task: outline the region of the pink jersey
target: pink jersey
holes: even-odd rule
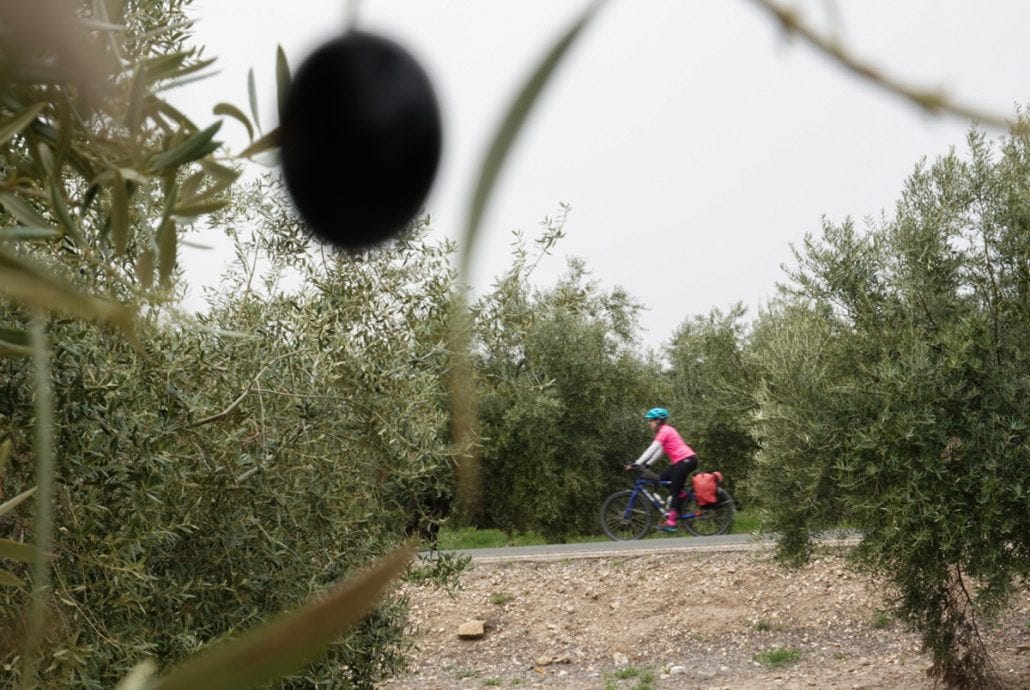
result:
[[[686,444],[678,433],[672,426],[666,424],[659,427],[654,440],[660,444],[665,455],[672,464],[678,463],[688,457],[695,455],[694,450]]]

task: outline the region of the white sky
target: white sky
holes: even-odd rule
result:
[[[643,342],[653,346],[665,341],[686,317],[743,301],[753,312],[772,295],[792,243],[821,227],[820,218],[875,217],[890,211],[916,161],[964,146],[967,123],[930,117],[842,71],[801,42],[788,42],[770,19],[747,0],[609,0],[562,65],[517,141],[489,208],[473,277],[481,289],[507,266],[511,229],[534,233],[541,218],[557,213],[559,201],[573,205],[565,238],[537,275],[546,285],[565,270],[565,255],[582,256],[604,286],[620,285],[645,304]],[[366,0],[359,5],[360,28],[387,34],[409,48],[423,63],[437,87],[445,118],[444,159],[428,206],[436,232],[459,236],[475,171],[507,104],[541,54],[586,4],[584,0]],[[1022,0],[859,0],[835,2],[795,2],[807,20],[838,31],[854,52],[915,84],[943,87],[958,100],[1011,117],[1017,104],[1030,102],[1030,4]],[[274,123],[274,48],[281,43],[294,69],[315,46],[343,29],[346,0],[195,0],[196,36],[222,72],[174,97],[201,126],[213,120],[209,106],[223,99],[247,110],[246,70],[255,68],[265,130]],[[216,274],[229,254],[186,249],[183,254],[195,285]],[[246,141],[242,127],[227,119],[221,134],[237,152]]]

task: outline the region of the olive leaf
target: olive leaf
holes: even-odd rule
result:
[[[169,216],[163,220],[157,231],[158,257],[158,274],[163,285],[169,284],[176,263],[177,247],[177,237],[175,220]]]
[[[28,334],[23,331],[4,327],[0,327],[0,356],[26,356],[31,354],[31,348]],[[9,441],[0,447],[0,473],[2,473],[6,459],[5,451],[9,453],[10,443]]]
[[[0,539],[0,557],[23,562],[33,562],[36,554],[36,548],[31,544],[5,539]]]
[[[17,587],[24,587],[25,582],[12,573],[6,570],[0,570],[0,586]]]
[[[16,560],[30,562],[35,557],[35,548],[30,545],[0,539],[0,555]],[[10,512],[16,507],[33,495],[37,489],[33,488],[21,493],[0,506],[0,516]],[[0,570],[0,586],[23,587],[25,582],[7,570]],[[10,453],[11,445],[10,440],[6,440],[0,447],[0,474],[4,471]]]
[[[177,217],[188,218],[210,213],[226,207],[231,202],[227,199],[202,199],[192,201],[179,203],[172,209],[172,215]]]
[[[12,192],[2,192],[0,195],[0,203],[9,214],[26,226],[38,228],[51,228],[52,224],[50,223],[41,215],[26,201]]]
[[[181,186],[178,200],[171,209],[170,215],[182,218],[188,218],[210,213],[226,207],[230,204],[230,199],[214,197],[228,190],[239,176],[240,172],[209,160],[202,160],[200,163],[202,170],[188,177]],[[205,188],[200,187],[209,176],[213,182]]]
[[[212,178],[213,182],[203,191],[202,198],[209,198],[217,194],[227,191],[240,176],[240,170],[228,167],[215,162],[209,159],[203,159],[198,162],[206,175]]]
[[[189,51],[179,51],[173,53],[162,55],[145,60],[141,64],[142,69],[149,81],[155,81],[164,78],[179,68],[189,56]]]
[[[31,149],[35,157],[35,159],[47,176],[53,178],[56,170],[54,157],[53,153],[45,142],[40,142],[37,146]]]
[[[196,131],[197,127],[186,115],[163,99],[157,99],[153,104],[157,111],[166,116],[176,123],[183,129],[187,131]]]
[[[342,583],[322,598],[240,637],[222,642],[186,662],[163,677],[147,685],[148,690],[229,690],[250,688],[298,670],[318,658],[328,645],[358,622],[373,608],[392,581],[402,573],[412,554],[411,548],[403,547],[382,559],[366,571]]]
[[[203,157],[215,151],[220,146],[220,142],[211,141],[222,125],[222,120],[214,124],[190,137],[181,143],[153,157],[150,162],[151,169],[156,172],[162,171],[180,166]]]
[[[120,172],[116,170],[111,186],[112,192],[112,201],[110,215],[110,227],[111,239],[116,255],[120,256],[124,254],[128,245],[129,221],[128,195],[124,179]]]
[[[248,92],[250,111],[255,125],[260,133],[261,127],[259,115],[255,78],[254,75],[253,68],[248,70]]]
[[[215,105],[213,109],[213,114],[232,117],[238,121],[244,126],[248,133],[249,140],[253,142],[254,136],[254,131],[249,119],[246,116],[239,108],[229,103],[222,102]]]
[[[143,62],[144,71],[148,82],[152,83],[165,80],[177,79],[197,72],[213,64],[215,59],[200,60],[191,64],[186,64],[186,60],[194,55],[194,51],[181,51],[175,53],[159,56]]]
[[[205,171],[199,171],[189,176],[182,184],[179,191],[179,199],[180,203],[193,200],[199,196],[200,188],[206,176]]]
[[[276,61],[277,99],[279,118],[281,122],[282,115],[289,89],[291,78],[289,66],[284,52],[281,46],[277,46]]]
[[[135,271],[137,278],[145,289],[149,289],[154,285],[155,257],[153,249],[147,248],[139,256],[135,265]]]
[[[51,125],[38,119],[32,123],[32,132],[56,150],[55,163],[59,167],[66,159],[81,176],[88,180],[91,180],[97,175],[89,158],[77,149],[73,142],[74,127],[62,119],[62,127],[60,131]],[[62,118],[71,117],[62,110]]]
[[[126,123],[130,132],[134,137],[138,134],[143,122],[143,102],[146,91],[146,82],[142,65],[137,65],[133,77],[126,112]]]
[[[17,241],[48,240],[58,238],[62,235],[61,231],[50,227],[41,227],[15,226],[14,227],[0,228],[0,241]]]
[[[0,515],[3,515],[11,511],[34,494],[36,490],[34,486],[33,488],[27,490],[16,496],[3,504],[0,504]]]
[[[43,310],[55,309],[80,318],[112,324],[118,327],[131,338],[133,332],[132,317],[129,311],[122,306],[80,293],[73,287],[20,257],[8,253],[0,248],[0,292],[25,305]]]
[[[64,200],[64,190],[53,177],[50,182],[50,188],[51,206],[55,213],[61,227],[63,227],[64,231],[74,239],[77,244],[82,245],[84,241],[78,224],[71,215]]]
[[[20,132],[27,126],[37,117],[44,107],[45,103],[37,103],[26,108],[16,115],[0,123],[0,145],[4,144],[14,136]]]
[[[277,127],[252,143],[252,144],[239,154],[239,158],[248,158],[268,150],[275,148],[279,145],[279,128]]]

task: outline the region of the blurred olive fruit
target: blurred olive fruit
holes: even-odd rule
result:
[[[300,213],[317,237],[343,249],[357,249],[379,243],[401,231],[421,209],[437,169],[441,148],[441,119],[437,99],[425,71],[403,47],[382,37],[353,30],[319,47],[300,67],[291,82],[281,113],[281,156],[286,185]]]

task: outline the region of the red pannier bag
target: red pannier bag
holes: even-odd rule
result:
[[[706,506],[718,503],[717,491],[718,487],[722,480],[722,476],[720,472],[712,472],[710,473],[701,473],[695,474],[692,478],[692,484],[695,498],[699,506]]]

